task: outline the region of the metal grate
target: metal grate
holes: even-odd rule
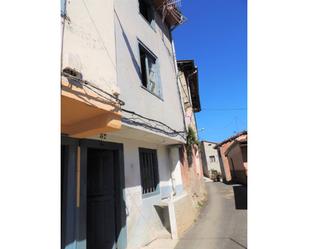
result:
[[[156,191],[157,186],[159,183],[158,165],[157,156],[157,151],[155,150],[143,148],[139,148],[140,168],[142,190],[143,195],[144,194],[150,193]]]

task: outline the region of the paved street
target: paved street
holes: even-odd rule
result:
[[[226,185],[222,183],[213,183],[206,183],[208,194],[208,201],[203,210],[202,210],[197,222],[187,231],[177,244],[176,249],[238,249],[247,248],[247,191],[246,187],[238,185]]]

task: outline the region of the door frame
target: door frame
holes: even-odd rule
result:
[[[64,190],[63,188],[64,193],[61,193],[61,203],[60,207],[61,215],[61,248],[75,248],[76,246],[76,237],[77,229],[76,222],[78,211],[76,207],[76,164],[77,160],[78,140],[65,136],[61,136],[61,146],[68,146],[68,161],[69,159],[68,165],[66,178],[63,179]],[[62,204],[67,213],[69,207],[71,212],[73,212],[73,217],[71,216],[69,220],[67,216],[62,213]],[[63,204],[62,194],[69,195],[69,204],[66,200]],[[72,244],[69,246],[64,243],[69,235],[71,241],[72,239]],[[73,227],[66,227],[74,224]],[[61,170],[61,179],[62,177],[62,168]],[[62,167],[61,162],[59,167]],[[67,182],[70,181],[70,184]],[[69,234],[66,233],[69,232]]]
[[[116,248],[122,247],[120,245],[126,244],[126,233],[120,236],[121,230],[126,227],[126,209],[123,190],[124,191],[125,186],[124,169],[123,144],[118,143],[95,140],[87,139],[79,139],[80,151],[80,215],[80,222],[79,237],[86,239],[87,237],[87,154],[88,148],[100,149],[109,150],[113,151],[115,156],[115,169],[114,173],[116,182],[115,183],[115,222]]]

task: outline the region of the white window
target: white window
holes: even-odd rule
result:
[[[160,98],[162,98],[162,94],[161,87],[158,60],[155,55],[154,55],[146,48],[143,45],[139,44],[140,57],[141,69],[141,78],[142,84],[146,89]]]

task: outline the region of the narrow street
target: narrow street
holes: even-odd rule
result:
[[[247,248],[247,188],[240,185],[226,185],[222,183],[206,183],[208,194],[208,201],[201,213],[197,221],[184,235],[177,244],[176,249],[236,249]]]

